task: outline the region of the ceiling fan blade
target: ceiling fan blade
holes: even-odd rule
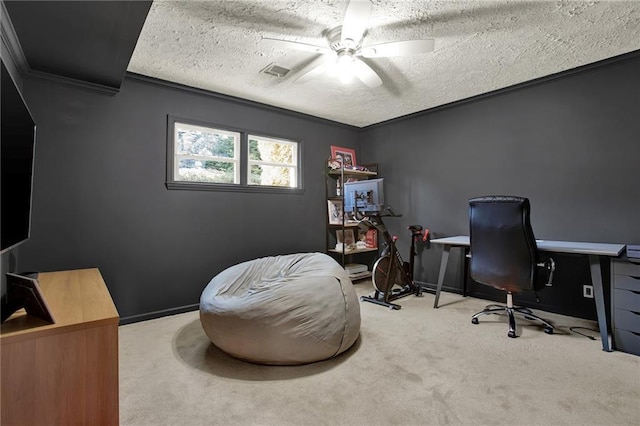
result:
[[[261,41],[274,46],[288,48],[315,53],[324,54],[333,52],[327,47],[319,46],[300,42],[287,40],[283,39],[278,39],[266,37],[263,37]]]
[[[305,82],[324,74],[327,70],[328,64],[332,61],[323,56],[319,56],[319,57],[310,62],[307,66],[302,69],[292,80],[292,82]]]
[[[367,58],[384,57],[405,56],[409,55],[433,52],[435,44],[434,39],[425,39],[423,40],[413,40],[393,42],[384,43],[363,48],[357,54]]]
[[[372,88],[382,85],[382,81],[376,72],[368,65],[361,60],[354,57],[353,67],[353,71],[354,75],[366,85]]]
[[[359,44],[367,28],[372,5],[369,0],[351,0],[347,8],[342,28],[341,38],[342,42],[354,48]]]

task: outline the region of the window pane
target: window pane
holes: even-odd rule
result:
[[[249,138],[249,158],[250,160],[281,164],[294,165],[295,152],[297,144]]]
[[[235,158],[235,154],[236,136],[217,132],[212,128],[210,132],[197,129],[191,129],[186,126],[181,126],[176,122],[176,154],[189,155],[212,156],[226,158]]]
[[[205,161],[190,159],[181,159],[179,163],[177,180],[182,181],[198,182],[217,183],[234,183],[235,173],[235,164],[230,162],[210,161]]]
[[[262,160],[259,147],[258,146],[258,141],[253,139],[249,139],[249,160]]]
[[[278,186],[287,187],[295,187],[295,179],[293,173],[293,169],[289,167],[272,166],[262,165],[251,165],[250,181],[249,184],[256,185]]]

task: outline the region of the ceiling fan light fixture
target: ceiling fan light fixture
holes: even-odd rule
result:
[[[336,62],[340,68],[347,68],[351,66],[355,60],[355,59],[352,54],[351,54],[344,52],[345,53],[338,54]]]
[[[349,73],[341,73],[339,77],[339,81],[343,84],[350,84],[354,79],[354,78],[353,74]]]
[[[341,43],[343,48],[354,50],[358,47],[359,43],[359,42],[353,40],[353,39],[348,38],[341,41]]]
[[[336,61],[336,73],[338,77],[343,84],[348,84],[353,80],[355,71],[354,67],[355,65],[355,59],[351,53],[345,51],[338,54]]]
[[[395,41],[370,45],[363,48],[364,40],[368,33],[367,29],[372,6],[371,0],[350,0],[344,17],[343,24],[321,32],[328,43],[328,47],[288,40],[263,37],[261,41],[323,55],[326,59],[314,60],[300,72],[294,81],[304,81],[326,73],[329,77],[337,78],[345,84],[356,78],[370,88],[376,88],[383,84],[382,80],[375,69],[362,58],[367,59],[371,58],[404,56],[427,53],[434,50],[434,39]]]

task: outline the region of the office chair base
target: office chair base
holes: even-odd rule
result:
[[[511,307],[504,305],[490,304],[484,310],[477,313],[472,316],[471,322],[476,325],[479,324],[478,317],[482,315],[494,314],[498,314],[506,312],[508,315],[509,326],[508,337],[513,338],[517,338],[516,330],[515,315],[519,315],[525,319],[532,321],[536,321],[544,325],[544,332],[548,334],[554,334],[554,328],[552,324],[536,315],[528,308],[522,307]]]

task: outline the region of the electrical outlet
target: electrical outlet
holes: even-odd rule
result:
[[[593,291],[593,286],[591,285],[583,285],[583,297],[588,298],[594,298]]]

